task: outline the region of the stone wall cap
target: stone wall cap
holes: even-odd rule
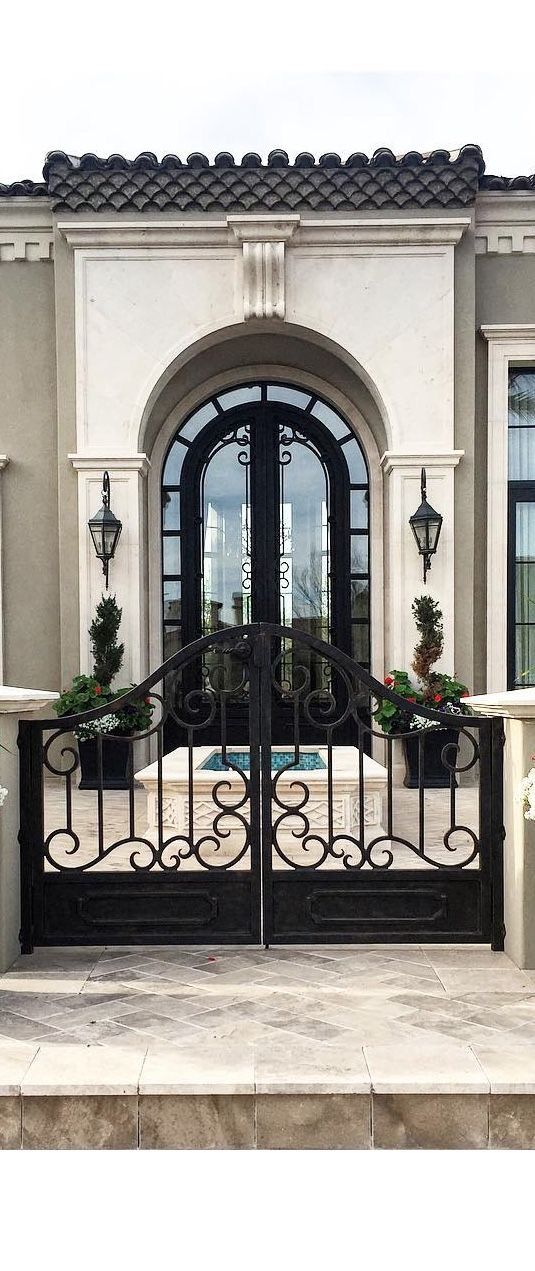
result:
[[[0,685],[0,713],[28,712],[42,709],[59,698],[59,694],[55,692],[31,689],[26,689],[9,686]]]
[[[470,697],[464,700],[477,714],[488,715],[497,715],[505,717],[522,719],[535,718],[535,686],[526,688]]]

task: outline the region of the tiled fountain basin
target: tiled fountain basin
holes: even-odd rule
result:
[[[272,775],[280,771],[275,792],[284,808],[272,800],[272,824],[277,825],[277,840],[285,851],[300,852],[304,825],[303,816],[291,815],[280,820],[285,808],[299,807],[304,802],[305,786],[308,797],[302,809],[310,824],[306,835],[316,833],[324,838],[329,828],[328,785],[328,754],[326,746],[304,746],[300,748],[300,765],[293,763],[295,753],[282,746],[273,746],[272,751]],[[195,834],[221,834],[220,861],[223,852],[233,855],[243,840],[244,830],[230,812],[230,808],[239,804],[244,792],[244,779],[233,767],[224,767],[219,746],[193,747],[193,818]],[[359,838],[359,753],[354,747],[332,747],[332,776],[333,788],[332,813],[334,833]],[[180,834],[189,833],[189,760],[187,747],[180,747],[165,756],[162,765],[162,818],[165,829]],[[364,838],[366,843],[382,833],[382,797],[387,781],[387,769],[365,754],[363,758],[364,793]],[[136,779],[146,788],[148,832],[152,836],[158,828],[158,766],[155,762],[136,773]],[[227,748],[227,760],[248,772],[250,750],[245,746]],[[220,810],[214,800],[214,792],[220,804],[229,807],[214,830],[214,820]],[[247,823],[250,816],[249,801],[237,808]],[[281,772],[286,763],[292,763],[292,768]]]

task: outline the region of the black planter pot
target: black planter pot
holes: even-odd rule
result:
[[[125,790],[129,788],[128,775],[128,764],[130,745],[129,739],[125,737],[116,738],[112,739],[104,735],[102,742],[102,765],[103,775],[102,788],[109,790]],[[97,741],[96,737],[78,741],[81,770],[81,776],[78,789],[93,790],[99,789]]]
[[[444,747],[451,744],[457,745],[459,734],[457,730],[449,728],[425,730],[423,784],[424,788],[450,788],[450,772],[441,759],[441,755]],[[417,732],[415,737],[402,737],[405,763],[405,771],[404,786],[412,789],[419,788],[419,745]],[[448,756],[450,763],[454,757],[453,751]],[[454,777],[454,786],[458,783]]]

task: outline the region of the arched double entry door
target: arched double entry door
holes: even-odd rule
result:
[[[271,622],[305,632],[343,650],[370,668],[369,596],[369,487],[366,463],[360,444],[346,420],[318,395],[283,383],[257,382],[221,392],[202,405],[181,426],[168,447],[162,475],[162,563],[163,643],[165,659],[198,637],[252,622]],[[273,736],[282,742],[291,736],[293,669],[291,648],[281,648],[282,680],[288,691],[273,702]],[[331,671],[313,650],[307,670],[311,693],[337,696]],[[229,740],[245,742],[239,708],[234,704],[228,723]],[[179,742],[179,731],[169,723],[165,749]]]

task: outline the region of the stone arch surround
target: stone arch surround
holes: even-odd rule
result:
[[[160,425],[150,452],[150,469],[148,477],[148,537],[150,548],[147,559],[149,598],[149,666],[158,666],[162,660],[161,622],[160,489],[162,467],[169,442],[183,420],[205,400],[219,390],[260,379],[280,380],[316,392],[343,414],[353,428],[366,455],[370,480],[370,540],[372,557],[371,592],[372,671],[381,676],[384,662],[384,573],[383,486],[381,460],[386,440],[386,431],[370,392],[351,372],[346,376],[339,374],[339,367],[329,354],[323,361],[314,348],[300,340],[297,348],[289,339],[269,341],[265,336],[228,341],[224,368],[215,371],[207,353],[200,354],[201,362],[186,379],[180,370],[165,387],[165,410],[154,409]],[[151,415],[146,423],[145,442],[154,434],[153,420]],[[357,402],[364,404],[373,421],[373,428]],[[252,362],[243,358],[258,354],[258,361]],[[340,381],[346,384],[348,392],[341,391]]]

